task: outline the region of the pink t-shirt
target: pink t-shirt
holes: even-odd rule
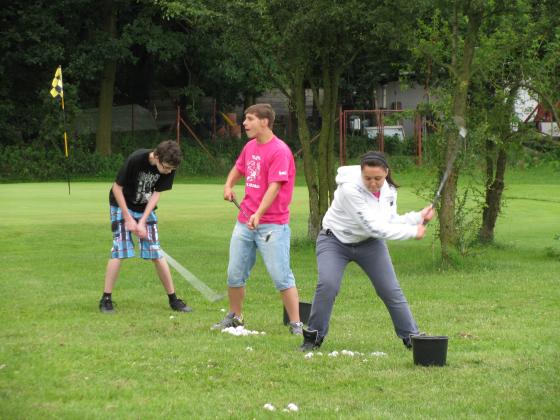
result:
[[[281,140],[275,136],[270,141],[264,144],[259,144],[256,139],[252,139],[246,144],[236,162],[236,167],[245,177],[245,196],[240,206],[250,216],[256,212],[271,182],[281,182],[281,188],[275,200],[260,219],[260,224],[289,224],[289,208],[292,198],[296,172],[294,160],[291,149]],[[246,223],[247,221],[241,211],[238,217],[239,222]]]

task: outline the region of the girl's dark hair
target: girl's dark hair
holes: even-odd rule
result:
[[[176,168],[179,166],[182,161],[183,157],[181,149],[179,145],[175,141],[171,140],[167,140],[160,143],[153,151],[155,155],[159,160],[162,164],[166,164]]]
[[[384,153],[376,151],[369,151],[360,157],[360,164],[362,171],[365,166],[374,167],[382,167],[387,170],[387,175],[386,179],[389,184],[395,188],[398,188],[399,186],[392,178],[391,174],[391,170],[385,157]]]

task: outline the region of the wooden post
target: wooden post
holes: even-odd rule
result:
[[[180,110],[180,106],[178,103],[177,107],[176,126],[176,140],[177,144],[180,144],[180,125],[181,117]]]

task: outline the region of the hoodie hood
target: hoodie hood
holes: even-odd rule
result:
[[[343,166],[338,168],[337,173],[335,180],[337,185],[341,185],[345,183],[350,183],[355,184],[359,186],[364,187],[361,175],[361,167],[358,165],[353,165],[351,166]]]
[[[337,171],[337,175],[335,179],[337,186],[345,184],[350,184],[354,185],[363,193],[369,196],[371,193],[364,184],[362,177],[361,165],[352,165],[348,166],[339,167]],[[385,181],[381,189],[381,190],[385,190],[389,188],[389,184]]]
[[[423,221],[420,212],[410,212],[401,216],[396,212],[397,190],[385,181],[378,196],[370,192],[364,184],[360,165],[338,167],[336,179],[337,188],[334,194],[334,199],[324,217],[322,223],[322,228],[331,230],[337,239],[344,243],[359,243],[370,238],[397,240],[410,239],[416,237],[418,229],[417,225]]]

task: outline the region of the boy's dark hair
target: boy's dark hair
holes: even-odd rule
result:
[[[266,103],[261,103],[259,104],[255,104],[250,106],[245,110],[244,115],[250,114],[254,114],[260,119],[268,119],[268,127],[272,130],[275,119],[275,112],[270,104]]]
[[[171,140],[167,140],[160,143],[153,151],[155,156],[159,159],[160,163],[168,165],[177,168],[182,161],[183,157],[182,152],[179,145],[175,141]]]
[[[364,166],[375,167],[382,167],[387,170],[387,175],[386,179],[389,184],[395,188],[400,186],[393,181],[391,174],[391,170],[385,157],[384,153],[376,151],[369,151],[360,157],[360,165],[363,170]]]

